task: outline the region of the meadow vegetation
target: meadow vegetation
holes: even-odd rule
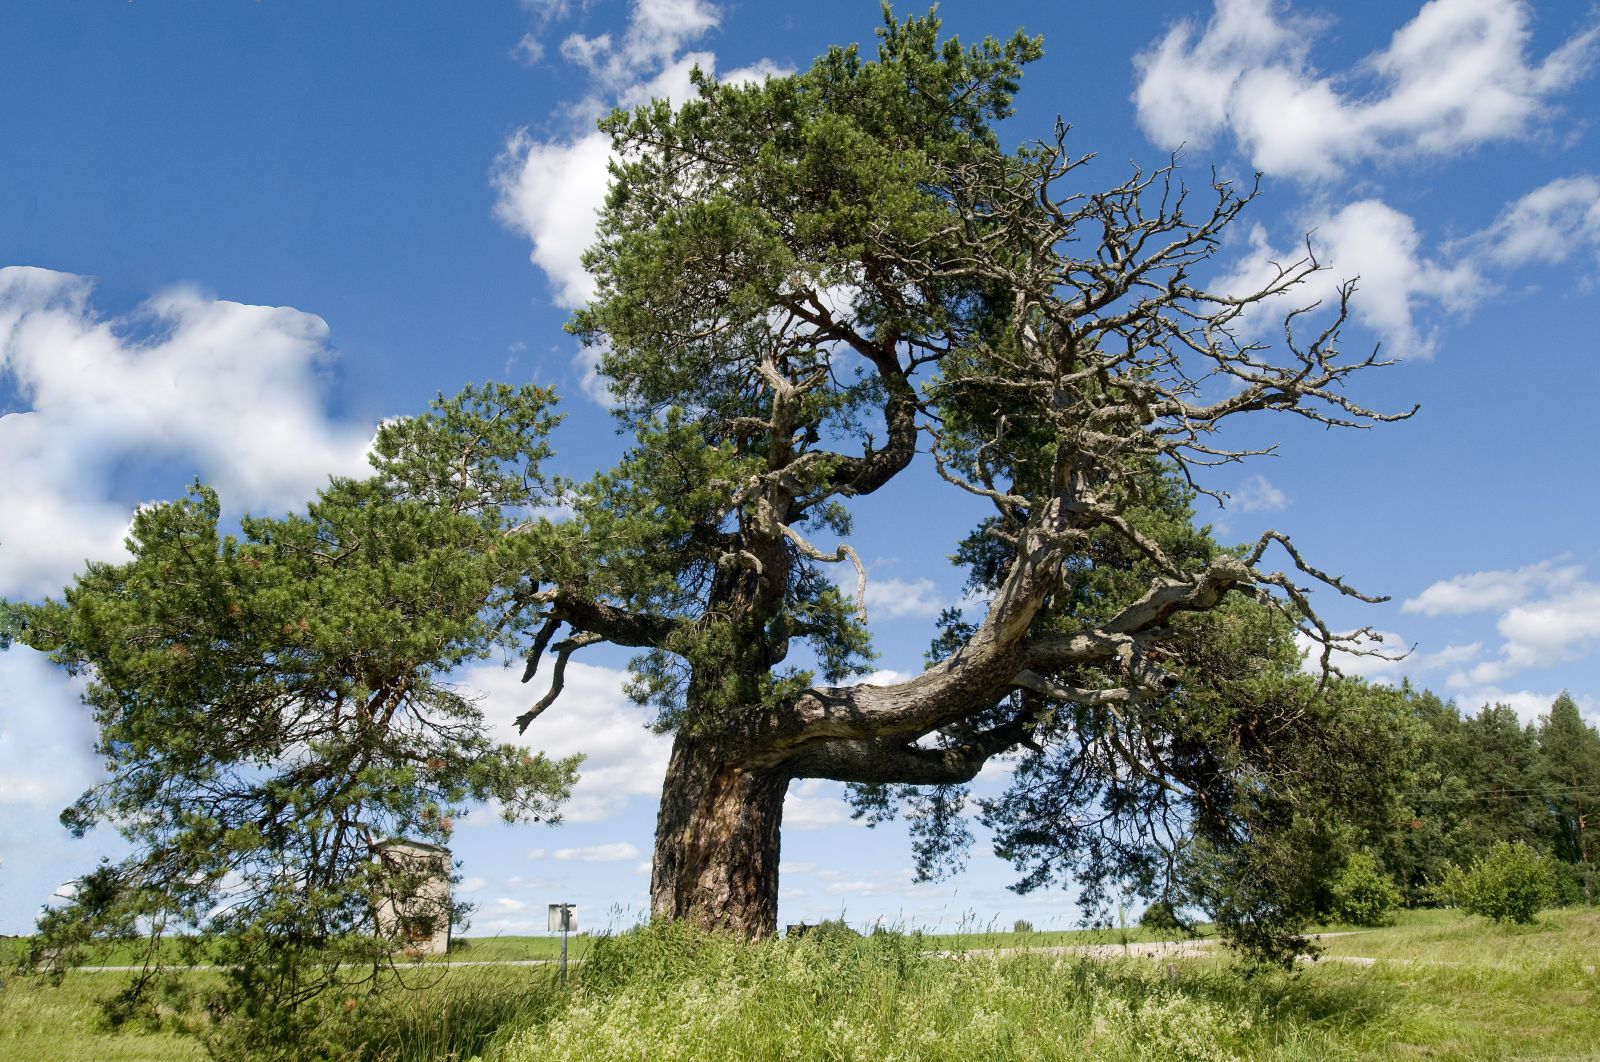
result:
[[[1545,911],[1533,925],[1502,924],[1456,911],[1401,911],[1394,926],[1323,938],[1323,957],[1294,969],[1249,972],[1220,952],[1174,957],[1087,957],[1074,945],[1120,942],[1121,932],[930,935],[815,931],[803,937],[748,944],[673,924],[582,941],[584,960],[561,983],[553,966],[422,966],[414,975],[426,983],[418,992],[326,1001],[316,1039],[300,1057],[356,1060],[480,1059],[484,1062],[578,1059],[1241,1059],[1591,1057],[1600,1052],[1599,909]],[[102,1025],[94,1002],[119,987],[111,975],[75,972],[58,990],[19,978],[0,990],[0,1057],[56,1062],[72,1059],[203,1059],[202,1043],[182,1031],[204,1033],[204,1009],[175,1000],[151,1020],[111,1032]],[[471,942],[459,960],[532,955],[527,937]],[[216,974],[190,974],[194,1000]]]

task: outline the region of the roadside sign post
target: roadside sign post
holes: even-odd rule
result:
[[[559,976],[565,981],[567,973],[567,957],[568,953],[567,940],[568,932],[577,930],[576,905],[568,902],[548,905],[548,930],[562,932]]]

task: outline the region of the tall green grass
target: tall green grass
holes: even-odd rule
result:
[[[1205,1060],[1259,1057],[1294,1039],[1304,1045],[1303,1058],[1344,1055],[1352,1013],[1360,1024],[1383,1020],[1384,1007],[1362,1006],[1348,987],[1273,975],[1250,981],[1223,965],[1130,960],[1107,963],[1057,955],[930,955],[918,940],[887,933],[863,938],[835,932],[747,945],[673,926],[649,928],[599,943],[577,976],[567,1005],[484,1056],[497,1062],[582,1059],[672,1060],[829,1059],[934,1060],[1007,1059]]]
[[[417,993],[390,993],[375,999],[358,999],[347,1013],[348,1000],[338,1004],[338,1014],[328,1031],[329,1057],[354,1062],[414,1062],[467,1059],[483,1054],[518,1030],[547,1023],[567,1002],[568,989],[557,982],[554,970],[521,968],[477,968],[453,970]]]
[[[0,1059],[22,1062],[184,1062],[205,1060],[206,1053],[199,1041],[181,1034],[172,1026],[134,1024],[113,1032],[105,1025],[99,1003],[125,984],[122,979],[99,974],[70,974],[59,987],[48,986],[36,980],[11,976],[7,969],[0,992]]]
[[[513,1032],[545,1021],[566,1000],[567,991],[555,982],[554,971],[524,968],[463,968],[443,974],[421,970],[411,992],[397,991],[374,997],[359,993],[318,1002],[319,1019],[299,1056],[307,1060],[334,1059],[344,1062],[425,1062],[470,1059]],[[75,972],[58,988],[30,978],[7,978],[0,990],[0,1059],[12,1062],[175,1062],[208,1058],[204,1042],[213,1027],[202,1006],[162,1006],[157,1013],[111,1028],[99,1004],[126,984],[122,975]],[[183,978],[193,1005],[219,980],[215,973],[200,971]]]
[[[593,949],[562,983],[553,967],[461,967],[430,963],[414,968],[415,992],[325,999],[315,1040],[301,1057],[367,1062],[585,1060],[942,1059],[1296,1059],[1600,1057],[1600,908],[1546,912],[1533,927],[1504,927],[1454,912],[1404,912],[1395,927],[1329,939],[1326,958],[1292,973],[1246,977],[1224,956],[1098,961],[1068,953],[989,948],[959,952],[944,938],[885,934],[862,937],[836,929],[749,945],[675,926],[655,926],[590,942]],[[114,1035],[97,1023],[92,1002],[123,983],[121,975],[81,973],[58,991],[18,978],[0,990],[0,1058],[64,1062],[69,1059],[179,1059],[204,1057],[199,1042],[174,1030],[205,1034],[207,1017],[201,1010],[168,1014],[154,1032],[138,1025]],[[988,944],[1063,944],[1009,934]],[[190,974],[199,1000],[213,971]]]

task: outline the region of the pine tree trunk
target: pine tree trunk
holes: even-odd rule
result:
[[[681,734],[676,737],[664,784],[658,820],[652,877],[652,915],[657,918],[686,919],[708,929],[755,939],[776,933],[781,813],[789,779],[785,773],[743,767],[719,757],[714,743]]]

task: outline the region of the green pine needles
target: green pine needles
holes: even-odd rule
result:
[[[548,391],[488,386],[435,402],[429,414],[384,425],[374,446],[370,479],[333,481],[300,515],[243,519],[238,536],[220,533],[216,493],[197,484],[182,501],[143,508],[134,519],[126,564],[92,564],[59,601],[20,608],[21,640],[85,676],[109,776],[62,815],[74,832],[113,824],[132,845],[133,853],[82,878],[71,902],[44,915],[33,956],[61,970],[96,942],[144,939],[146,971],[122,1001],[127,1008],[145,999],[166,959],[217,961],[228,969],[217,1012],[254,1019],[252,1039],[292,1033],[294,1007],[333,986],[384,981],[405,927],[378,915],[386,902],[417,895],[423,874],[416,864],[381,857],[380,842],[399,837],[443,844],[467,803],[494,800],[508,819],[552,820],[575,779],[578,757],[559,761],[490,739],[479,708],[449,683],[452,668],[522,642],[527,625],[525,574],[539,539],[527,533],[531,508],[548,500],[550,487],[538,470],[552,418]],[[409,913],[441,925],[461,912],[441,909]]]

